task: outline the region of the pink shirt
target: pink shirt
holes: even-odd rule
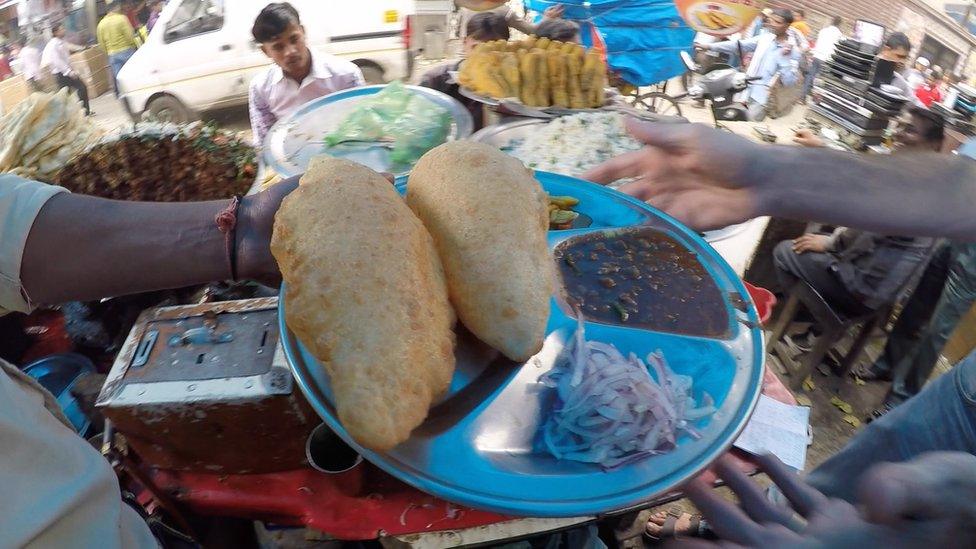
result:
[[[261,146],[268,131],[276,121],[289,115],[306,102],[337,91],[364,85],[365,81],[360,70],[355,64],[327,54],[312,53],[311,73],[300,83],[285,76],[279,66],[273,65],[253,79],[250,85],[249,98],[250,119],[256,145]]]

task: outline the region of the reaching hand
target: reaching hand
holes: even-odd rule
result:
[[[685,493],[695,504],[722,541],[716,542],[698,541],[684,541],[673,544],[682,547],[760,547],[766,548],[819,547],[842,547],[855,548],[878,547],[914,547],[921,539],[918,532],[868,523],[853,505],[842,500],[830,499],[804,483],[775,457],[766,455],[757,459],[761,468],[778,487],[794,509],[776,505],[768,499],[760,485],[745,476],[728,457],[721,458],[712,468],[738,497],[740,503],[738,507],[715,493],[711,487],[696,479],[684,488]]]
[[[959,452],[931,452],[905,463],[886,463],[873,467],[864,474],[859,484],[859,500],[864,506],[867,519],[875,523],[899,527],[927,524],[937,531],[936,537],[929,539],[931,547],[964,546],[976,538],[976,455]]]
[[[827,235],[815,234],[804,234],[793,241],[793,251],[798,254],[809,252],[813,252],[822,253],[827,251],[830,246],[831,237]]]
[[[238,277],[244,279],[252,279],[276,288],[281,282],[280,272],[270,250],[270,243],[274,222],[274,217],[284,198],[297,187],[300,176],[296,176],[280,182],[261,192],[243,198],[238,217],[237,239]]]
[[[799,145],[807,147],[823,147],[826,145],[823,139],[816,135],[812,130],[805,128],[796,131],[793,141]]]
[[[558,4],[551,6],[547,7],[544,11],[543,16],[546,19],[560,19],[563,17],[565,9],[564,6]]]
[[[759,196],[755,187],[757,163],[765,152],[761,146],[744,138],[695,124],[654,124],[628,119],[627,126],[629,132],[646,145],[643,149],[625,154],[610,160],[582,175],[584,179],[604,184],[626,178],[637,179],[621,187],[621,191],[645,201],[698,230],[716,229],[747,220],[759,214]]]
[[[284,180],[259,193],[244,197],[238,214],[237,239],[238,278],[255,280],[272,287],[277,287],[281,281],[280,271],[270,249],[270,242],[273,230],[275,215],[283,199],[297,187],[301,176],[295,176]],[[381,173],[392,184],[394,180],[394,175],[387,173]]]

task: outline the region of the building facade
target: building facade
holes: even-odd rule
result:
[[[976,74],[976,36],[947,14],[943,0],[845,0],[841,2],[834,0],[786,0],[770,3],[777,6],[805,9],[809,23],[816,30],[827,24],[833,15],[840,15],[844,20],[842,30],[850,34],[854,20],[861,19],[881,24],[891,30],[905,32],[911,40],[914,48],[912,57],[921,55],[930,59],[934,65],[939,65],[948,71],[964,75],[971,81]],[[976,9],[972,16],[976,20]]]

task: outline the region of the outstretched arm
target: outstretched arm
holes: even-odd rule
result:
[[[116,201],[64,193],[51,198],[40,211],[28,236],[21,265],[21,283],[30,301],[36,304],[93,299],[198,284],[230,278],[230,269],[225,247],[225,236],[216,227],[215,216],[228,206],[229,200],[190,203],[149,203]],[[268,191],[244,198],[239,209],[236,239],[238,277],[276,283],[278,271],[269,249],[274,214],[284,196],[298,185],[295,179],[277,184]]]
[[[853,227],[883,234],[945,237],[960,240],[976,240],[976,163],[966,158],[934,154],[905,154],[886,156],[853,155],[826,149],[760,145],[746,139],[699,125],[666,126],[628,120],[630,132],[647,145],[642,150],[622,155],[586,173],[583,177],[603,184],[623,178],[637,178],[621,190],[651,203],[698,229],[718,228],[758,216],[767,215]]]

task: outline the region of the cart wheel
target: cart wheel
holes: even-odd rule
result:
[[[635,96],[632,101],[632,105],[636,108],[665,116],[682,116],[681,108],[677,101],[671,96],[667,94],[659,92],[650,92]]]

